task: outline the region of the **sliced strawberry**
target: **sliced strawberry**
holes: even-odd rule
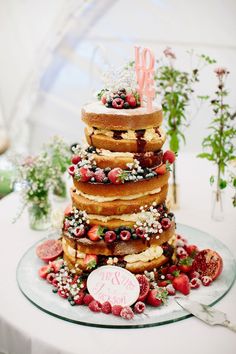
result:
[[[174,278],[172,284],[175,289],[185,295],[188,295],[190,291],[190,285],[188,276],[185,274],[181,273],[180,275]]]
[[[185,273],[188,273],[192,270],[193,258],[189,257],[185,257],[187,258],[183,258],[179,260],[178,264],[179,270]]]
[[[168,293],[166,289],[162,288],[157,288],[159,289],[153,289],[149,291],[146,301],[149,305],[156,307],[158,307],[166,302],[168,295]]]
[[[167,165],[163,164],[159,166],[155,169],[155,171],[158,175],[162,175],[166,174],[167,170],[166,166]]]
[[[50,274],[52,271],[51,266],[49,265],[44,265],[46,266],[42,266],[39,270],[38,272],[39,276],[43,279],[46,279],[49,273]]]
[[[84,259],[84,263],[86,270],[90,270],[96,267],[98,259],[97,255],[95,255],[87,254]]]
[[[100,240],[102,235],[103,235],[103,229],[104,231],[103,227],[96,225],[92,227],[91,228],[88,232],[87,235],[91,241],[96,241]]]
[[[116,184],[120,184],[124,183],[126,176],[127,178],[127,173],[126,171],[121,169],[121,168],[118,167],[113,169],[108,173],[108,179],[109,179],[111,183]]]
[[[148,280],[146,276],[144,275],[138,274],[140,275],[136,275],[137,280],[138,280],[140,287],[140,293],[138,298],[137,301],[145,301],[146,298],[148,294],[150,287],[149,281]]]

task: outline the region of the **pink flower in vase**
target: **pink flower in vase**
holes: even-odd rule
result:
[[[176,59],[176,55],[175,54],[170,47],[167,47],[163,52],[165,56],[171,58],[172,59]]]
[[[219,79],[220,78],[221,78],[225,75],[229,74],[229,72],[227,68],[223,67],[219,67],[214,70],[214,71]]]

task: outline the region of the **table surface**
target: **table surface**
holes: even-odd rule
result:
[[[38,232],[30,230],[28,226],[28,217],[26,211],[16,223],[12,225],[12,220],[20,206],[18,195],[14,193],[0,201],[1,241],[0,276],[1,281],[0,292],[0,352],[14,354],[40,354],[44,353],[55,354],[76,354],[99,353],[103,354],[120,353],[129,350],[138,354],[156,351],[160,351],[166,354],[178,353],[185,354],[189,353],[194,354],[204,353],[211,354],[232,354],[236,352],[236,333],[220,326],[210,327],[193,317],[174,323],[157,327],[138,329],[104,329],[81,326],[58,319],[45,313],[37,308],[26,299],[19,289],[16,282],[16,267],[23,254],[31,245],[46,236],[46,232]],[[180,189],[181,195],[180,202],[181,208],[175,212],[177,221],[200,229],[209,233],[224,242],[232,252],[236,256],[236,213],[230,203],[230,196],[226,194],[225,213],[225,218],[223,222],[213,221],[210,217],[211,190],[208,181],[210,170],[207,164],[201,160],[195,160],[192,155],[184,154],[178,160]],[[229,319],[236,324],[236,285],[234,285],[229,292],[215,307],[227,313]]]

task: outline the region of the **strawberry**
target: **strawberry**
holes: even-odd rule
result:
[[[103,303],[101,309],[102,312],[106,314],[110,314],[112,310],[112,307],[109,301],[107,301]]]
[[[43,279],[46,279],[47,275],[52,272],[52,269],[50,265],[44,265],[46,266],[42,266],[39,270],[38,272],[39,276]]]
[[[116,316],[120,316],[121,310],[124,308],[120,305],[116,305],[112,306],[112,314]]]
[[[190,286],[189,279],[186,274],[182,273],[180,275],[174,278],[172,284],[175,289],[185,295],[188,295],[190,291]]]
[[[86,268],[86,270],[90,270],[96,267],[98,259],[97,260],[97,255],[86,254],[86,255],[83,261]]]
[[[57,294],[61,297],[65,299],[67,299],[69,295],[68,293],[67,293],[63,290],[58,290]]]
[[[169,283],[169,281],[165,280],[161,280],[157,282],[157,285],[160,287],[166,287]]]
[[[168,296],[168,293],[166,289],[162,288],[157,288],[159,289],[153,289],[149,291],[146,301],[149,305],[156,307],[158,307],[164,303],[165,303]]]
[[[164,175],[167,171],[166,165],[164,164],[163,164],[159,166],[155,169],[155,172],[159,175]]]
[[[179,269],[177,265],[173,265],[169,267],[169,274],[170,274],[174,276],[178,276],[179,274]],[[171,280],[170,278],[169,280]]]
[[[90,181],[90,179],[94,176],[94,172],[92,171],[87,167],[81,167],[79,170],[80,178],[78,179],[82,182],[86,182]]]
[[[81,157],[77,155],[74,155],[71,160],[71,162],[75,165],[76,165],[81,161]]]
[[[103,169],[98,168],[95,172],[94,175],[96,181],[100,183],[102,183],[104,179],[106,176]]]
[[[194,258],[196,254],[200,253],[199,252],[199,250],[197,246],[195,245],[186,245],[185,248],[186,251],[190,257]]]
[[[52,262],[49,262],[49,263],[51,267],[55,273],[59,272],[59,271],[62,267],[64,263],[64,260],[63,259],[59,259]]]
[[[89,304],[88,306],[91,311],[96,312],[101,312],[102,305],[97,301],[96,300],[92,300]]]
[[[136,108],[137,104],[135,96],[133,94],[129,94],[127,95],[126,96],[126,102],[128,102],[130,107],[134,108],[135,106]]]
[[[90,305],[88,304],[94,300],[95,299],[91,296],[93,295],[87,294],[86,293],[83,299],[83,304],[87,306]]]
[[[144,312],[146,308],[145,304],[141,301],[139,301],[135,303],[134,308],[134,312],[138,314],[140,314]]]
[[[187,273],[191,271],[192,269],[193,258],[189,257],[185,257],[187,258],[183,258],[179,260],[178,264],[179,270],[185,273]]]
[[[108,173],[108,179],[109,179],[111,183],[116,184],[120,184],[124,183],[125,179],[127,176],[127,172],[118,167],[113,169]]]
[[[120,313],[120,316],[125,319],[129,320],[133,319],[134,315],[134,313],[130,306],[127,306],[123,307],[123,308]]]
[[[172,164],[175,160],[175,153],[173,151],[167,150],[163,155],[163,163],[166,163],[168,160],[169,164]]]
[[[91,241],[97,241],[101,239],[101,235],[103,235],[103,230],[104,230],[99,224],[99,226],[97,225],[93,225],[95,226],[91,227],[87,234],[87,235]]]

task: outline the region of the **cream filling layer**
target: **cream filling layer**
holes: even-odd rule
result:
[[[146,262],[147,262],[160,257],[163,253],[163,251],[162,247],[158,246],[152,246],[150,247],[144,251],[138,254],[133,254],[125,256],[124,259],[127,263],[134,263],[139,261]]]
[[[162,128],[159,128],[159,131],[161,135],[161,137],[156,133],[155,128],[148,128],[150,129],[146,129],[144,135],[143,139],[147,141],[158,140],[164,137],[164,132]],[[113,136],[114,132],[112,130],[98,129],[94,129],[91,127],[87,126],[88,134],[91,135],[104,135],[108,137],[113,138]],[[124,131],[121,135],[122,139],[131,140],[135,140],[136,142],[137,138],[136,135],[135,130],[126,130],[128,131]]]
[[[113,152],[109,150],[103,149],[97,149],[98,152],[100,156],[111,157],[133,157],[134,155],[133,153],[127,152]]]
[[[98,196],[87,194],[84,193],[78,190],[76,190],[76,194],[80,195],[90,200],[97,202],[106,202],[118,200],[132,200],[143,197],[144,196],[155,194],[159,193],[161,190],[161,188],[157,188],[155,189],[150,191],[142,192],[144,193],[139,193],[127,196],[114,196],[108,197]]]
[[[66,240],[63,239],[62,242],[64,250],[65,251],[72,257],[75,258],[76,255],[77,258],[81,258],[81,259],[85,258],[86,254],[78,251],[76,253],[76,250],[69,245],[67,244]]]
[[[141,216],[142,213],[138,213],[134,214],[129,214],[115,215],[107,216],[92,214],[88,214],[88,218],[91,219],[95,219],[100,221],[105,222],[116,219],[124,221],[136,222]]]

